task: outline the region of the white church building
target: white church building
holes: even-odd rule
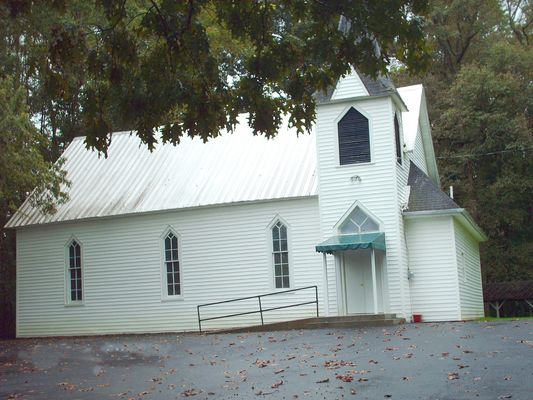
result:
[[[441,190],[422,85],[395,89],[387,79],[372,80],[356,72],[341,79],[334,90],[318,99],[316,122],[312,133],[299,135],[285,123],[274,140],[252,135],[244,114],[233,134],[224,133],[204,144],[199,138],[184,138],[178,146],[158,144],[152,153],[131,132],[114,133],[107,158],[85,149],[84,137],[77,137],[64,152],[70,199],[53,215],[44,215],[26,202],[7,224],[17,230],[17,337],[192,331],[198,329],[197,305],[307,287],[317,286],[319,315],[326,316],[391,313],[410,321],[414,314],[421,314],[424,321],[469,320],[483,315],[479,243],[487,238],[468,213]],[[314,288],[264,297],[263,309],[314,301]],[[264,312],[265,323],[316,316],[316,303]],[[204,316],[213,317],[257,310],[257,298],[207,307]],[[205,330],[261,324],[257,312],[238,316],[204,321]]]

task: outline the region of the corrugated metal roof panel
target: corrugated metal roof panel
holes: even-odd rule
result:
[[[314,133],[297,136],[295,129],[289,129],[286,120],[275,139],[253,135],[243,114],[234,134],[224,133],[204,144],[200,139],[183,138],[178,146],[158,144],[152,154],[140,141],[136,135],[125,132],[114,134],[106,159],[93,151],[86,150],[83,137],[76,138],[64,153],[67,176],[72,185],[69,191],[70,199],[66,204],[60,205],[55,215],[45,215],[26,202],[5,226],[14,227],[98,217],[251,201],[313,196],[317,194],[315,138]]]

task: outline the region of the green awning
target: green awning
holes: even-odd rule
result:
[[[344,235],[334,236],[321,243],[316,246],[316,251],[330,254],[337,251],[341,251],[361,249],[375,249],[384,251],[386,250],[385,239],[385,234],[380,232],[376,233],[367,233],[352,235]]]

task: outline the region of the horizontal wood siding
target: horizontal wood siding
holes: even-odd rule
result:
[[[422,136],[420,131],[420,127],[418,127],[415,142],[414,149],[410,159],[425,173],[428,174],[427,164],[426,159],[425,152],[422,140]]]
[[[355,201],[359,201],[362,205],[382,222],[386,238],[386,252],[390,310],[399,314],[403,314],[402,289],[402,265],[400,245],[400,234],[398,226],[400,215],[398,203],[392,101],[388,98],[370,98],[354,102],[350,102],[320,106],[317,111],[317,124],[316,131],[317,137],[321,234],[324,239],[336,234],[334,226]],[[337,135],[337,122],[348,109],[353,106],[369,118],[371,149],[372,155],[371,162],[365,164],[339,165]],[[334,314],[338,313],[334,257],[328,255],[328,281],[329,285],[330,313]]]
[[[434,218],[424,217],[426,218],[410,219],[406,220],[406,230],[410,269],[414,277],[410,280],[412,312],[416,314],[422,314],[424,321],[436,321],[459,320],[460,316],[455,249],[453,234],[453,226],[452,217],[444,217]]]
[[[147,215],[141,215],[19,229],[17,263],[18,293],[17,336],[73,335],[197,330],[196,305],[274,291],[273,272],[271,261],[271,236],[267,227],[278,214],[289,226],[290,261],[292,286],[296,288],[311,285],[323,285],[322,260],[313,247],[319,242],[318,203],[316,198],[303,199],[178,211]],[[183,300],[166,300],[162,299],[162,237],[170,226],[180,237]],[[74,236],[81,242],[84,280],[84,306],[65,306],[65,245]],[[265,322],[311,316],[315,315],[315,305],[266,313]],[[309,291],[266,299],[263,308],[314,299],[314,293]],[[223,327],[260,323],[259,314],[204,323],[206,328]],[[210,316],[256,309],[257,300],[221,306],[205,314]],[[321,286],[319,296],[323,300],[323,290]]]
[[[411,313],[411,307],[410,290],[408,276],[408,253],[405,232],[405,224],[402,213],[400,211],[397,217],[398,223],[398,227],[400,275],[402,305],[404,312],[405,319],[410,319]],[[397,202],[396,207],[399,211],[406,200],[405,194],[409,173],[409,153],[399,153],[403,157],[403,161],[400,165],[395,159],[394,163],[395,167],[397,191]],[[399,136],[400,143],[405,143],[403,129],[400,129]],[[394,141],[396,144],[396,137],[395,133],[391,132],[391,141],[394,134]],[[399,115],[397,109],[394,115]],[[400,123],[402,117],[400,113]]]
[[[332,95],[332,100],[337,100],[345,98],[364,96],[368,96],[368,92],[365,87],[361,80],[356,73],[352,73],[340,79],[334,92]]]
[[[472,319],[484,316],[481,269],[480,265],[479,244],[465,229],[460,223],[454,221],[456,251],[458,270],[458,277],[460,293],[461,315],[461,319]]]

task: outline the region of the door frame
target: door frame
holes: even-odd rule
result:
[[[347,293],[346,276],[345,251],[334,253],[336,277],[336,282],[338,290],[337,293],[338,315],[348,316],[349,315],[354,315],[348,313]],[[388,298],[387,291],[388,293],[387,264],[386,255],[383,251],[382,257],[377,258],[377,252],[373,251],[373,256],[375,264],[381,258],[381,262],[379,266],[380,270],[379,278],[380,280],[381,291],[377,290],[378,306],[379,308],[379,299],[381,299],[381,306],[378,310],[378,314],[387,313],[389,309]],[[374,314],[373,312],[369,314]]]

